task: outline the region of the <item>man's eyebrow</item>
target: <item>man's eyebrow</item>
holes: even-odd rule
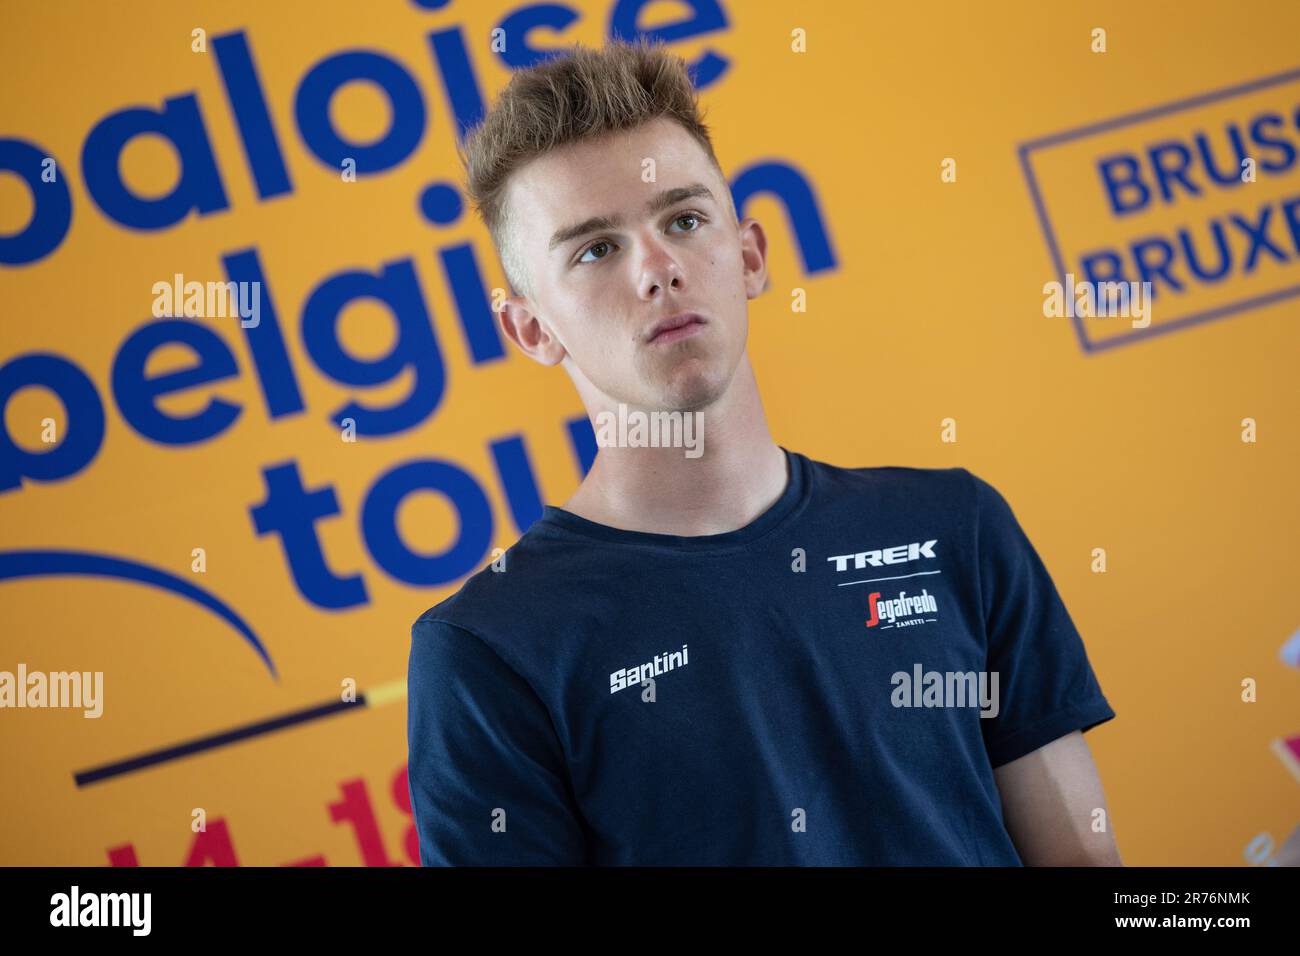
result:
[[[618,228],[622,221],[620,216],[603,215],[591,217],[579,223],[557,230],[550,240],[548,251],[553,251],[558,247],[591,232]],[[717,201],[708,187],[700,183],[696,183],[662,191],[648,201],[645,207],[645,215],[650,216],[687,199],[696,198],[706,198],[716,203]]]

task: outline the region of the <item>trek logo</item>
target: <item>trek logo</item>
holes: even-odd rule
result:
[[[848,570],[848,562],[852,558],[854,569],[863,570],[868,564],[875,567],[905,563],[923,558],[935,559],[934,548],[937,543],[937,538],[920,543],[914,543],[883,549],[829,557],[827,560],[835,562],[837,572]]]
[[[926,618],[920,615],[937,613],[937,601],[924,588],[919,596],[909,597],[905,591],[901,591],[897,598],[882,600],[880,592],[872,592],[868,599],[871,616],[865,623],[868,628],[878,627],[883,620],[889,622],[881,629],[918,625],[935,621],[937,618]]]

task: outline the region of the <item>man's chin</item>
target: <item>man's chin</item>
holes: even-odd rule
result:
[[[715,368],[701,366],[691,369],[678,369],[672,380],[663,384],[659,391],[659,404],[664,410],[687,412],[701,410],[715,403],[725,392],[728,380]]]

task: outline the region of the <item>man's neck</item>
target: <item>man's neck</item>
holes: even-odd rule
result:
[[[770,435],[751,366],[745,355],[725,395],[702,411],[702,455],[691,459],[681,447],[601,447],[588,475],[562,508],[588,520],[624,530],[688,536],[726,533],[748,525],[776,502],[788,486],[786,456]],[[605,409],[589,410],[593,418]]]

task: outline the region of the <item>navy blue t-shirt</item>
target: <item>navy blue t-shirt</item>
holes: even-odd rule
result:
[[[422,864],[439,865],[1021,865],[1004,823],[992,768],[1114,717],[1052,579],[999,492],[966,469],[840,468],[786,450],[790,478],[780,498],[751,524],[724,534],[681,536],[616,530],[551,505],[493,568],[485,568],[414,623],[409,667],[409,778]]]

